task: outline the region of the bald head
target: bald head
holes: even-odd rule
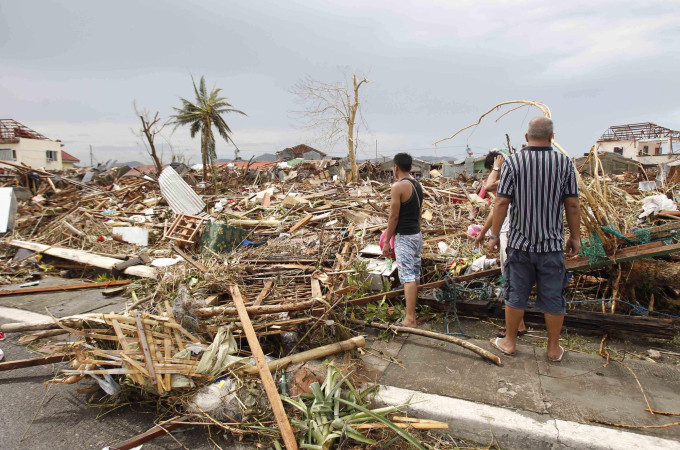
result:
[[[551,119],[541,116],[532,119],[529,123],[526,137],[530,145],[550,145],[550,142],[553,136],[553,122]]]

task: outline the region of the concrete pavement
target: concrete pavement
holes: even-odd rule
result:
[[[370,349],[363,359],[368,367],[363,374],[389,389],[399,389],[433,395],[437,398],[461,400],[473,405],[496,407],[494,415],[503,409],[510,410],[541,423],[550,423],[550,432],[543,436],[547,439],[552,439],[557,421],[564,422],[563,429],[577,432],[577,424],[585,425],[578,432],[601,429],[621,431],[617,428],[594,425],[585,418],[630,425],[662,425],[678,421],[678,417],[653,415],[645,410],[646,406],[639,388],[629,368],[638,376],[654,410],[680,413],[680,366],[627,359],[623,365],[612,361],[607,367],[601,356],[570,352],[561,364],[548,362],[544,349],[532,345],[520,344],[517,357],[502,356],[503,366],[497,367],[461,347],[419,336],[411,335],[407,337],[398,337],[387,343],[379,339],[371,339],[367,346],[384,352],[387,357],[393,356],[398,362],[390,363],[373,355]],[[507,434],[506,427],[496,420],[484,420],[483,429],[487,434],[470,435],[468,425],[459,418],[451,421],[453,435],[483,443],[491,441],[493,433],[503,448],[523,448],[518,443],[526,442],[539,430],[530,425],[522,432]],[[664,428],[625,430],[634,434],[635,442],[645,442],[647,436],[680,441],[680,425]],[[429,411],[432,415],[441,413],[441,403],[435,402]],[[473,343],[490,350],[488,341],[472,339]],[[593,433],[591,447],[596,448],[597,435]],[[422,417],[430,417],[421,407]],[[467,415],[462,408],[459,413]]]

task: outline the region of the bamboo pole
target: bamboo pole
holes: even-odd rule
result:
[[[365,346],[365,338],[361,335],[347,340],[330,344],[295,354],[266,363],[271,372],[287,367],[288,365],[295,364],[325,357],[334,354]],[[258,373],[258,369],[256,366],[248,365],[242,369],[245,373],[252,374]]]
[[[473,344],[465,340],[456,337],[434,332],[424,330],[416,328],[405,327],[383,324],[375,322],[367,322],[356,319],[348,319],[349,322],[356,324],[368,326],[381,329],[390,330],[400,333],[405,333],[423,336],[443,341],[449,342],[467,349],[479,355],[485,359],[492,362],[498,366],[502,365],[501,359],[496,355]]]

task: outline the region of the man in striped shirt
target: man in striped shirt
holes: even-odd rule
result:
[[[558,343],[565,312],[566,302],[563,293],[567,280],[564,256],[576,256],[580,245],[580,213],[575,169],[569,158],[551,147],[553,132],[553,121],[544,117],[536,117],[530,121],[526,138],[529,146],[509,157],[503,165],[493,215],[493,224],[489,238],[489,248],[494,251],[499,245],[499,234],[510,204],[514,204],[510,214],[507,255],[504,270],[506,281],[505,302],[507,337],[492,339],[492,345],[507,355],[515,355],[518,328],[533,286],[537,285],[537,306],[544,312],[548,334],[548,358],[555,362],[561,361],[565,351]],[[570,233],[565,246],[563,217],[565,212]]]

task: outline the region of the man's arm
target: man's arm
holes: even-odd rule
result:
[[[491,229],[491,235],[498,236],[502,227],[502,225],[506,217],[510,203],[511,203],[511,199],[506,197],[497,197],[494,208],[492,214],[493,219]]]
[[[570,197],[565,197],[563,201],[564,205],[567,222],[570,234],[566,244],[565,253],[567,257],[577,256],[580,248],[580,209],[579,198],[576,196],[568,196]]]
[[[398,224],[401,201],[401,190],[397,182],[391,188],[390,214],[388,220],[388,225],[385,240],[383,247],[383,255],[388,256],[391,254],[390,242]]]
[[[485,189],[488,192],[496,192],[499,183],[500,177],[500,170],[492,170],[487,179]],[[494,161],[494,167],[498,167],[500,169],[503,164],[504,160],[503,156],[497,156]]]
[[[485,222],[485,223],[475,241],[475,247],[480,248],[485,238],[486,234],[492,226],[493,220],[493,209],[491,209]]]

